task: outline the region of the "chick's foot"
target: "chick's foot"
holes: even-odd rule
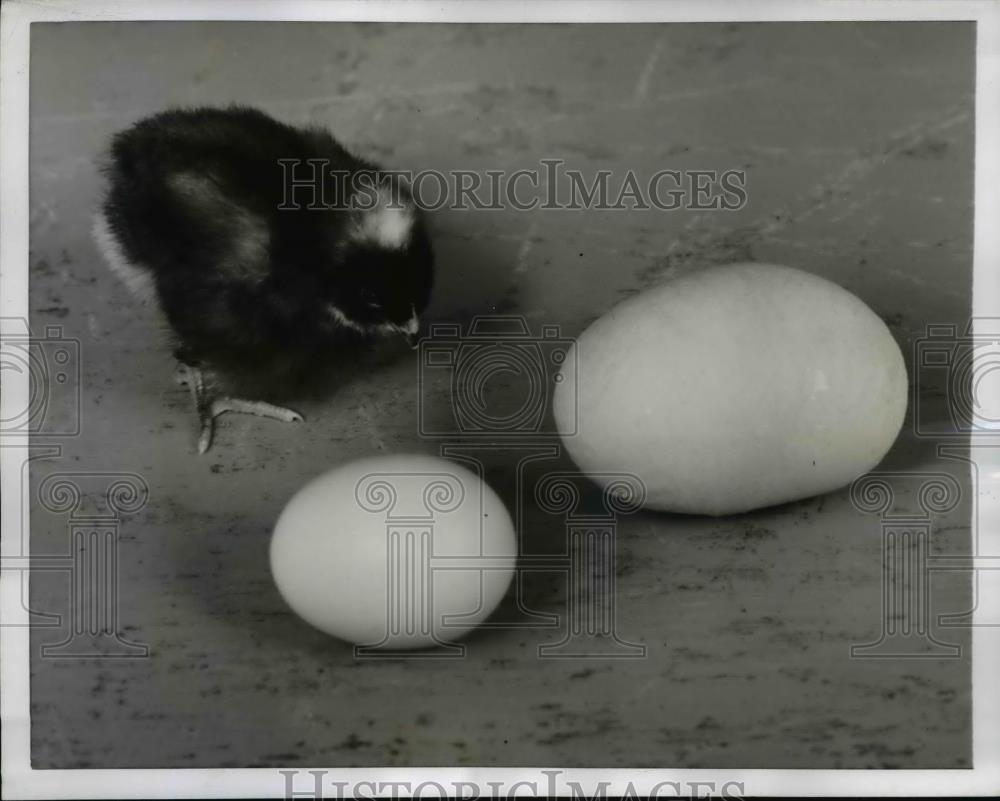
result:
[[[198,454],[205,454],[212,444],[215,418],[227,412],[249,414],[286,422],[303,422],[303,417],[293,410],[262,401],[247,400],[219,394],[213,388],[210,381],[206,381],[205,374],[200,368],[181,363],[174,377],[178,383],[189,388],[200,423],[200,432],[198,442]]]

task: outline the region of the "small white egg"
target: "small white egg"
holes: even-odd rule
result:
[[[455,463],[427,455],[385,455],[353,461],[323,474],[302,488],[288,503],[275,526],[270,549],[272,575],[283,598],[300,617],[321,630],[354,644],[390,650],[431,647],[458,639],[487,618],[504,596],[514,573],[517,549],[513,523],[501,499],[478,475]]]

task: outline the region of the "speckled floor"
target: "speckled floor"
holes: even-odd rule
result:
[[[749,201],[740,211],[441,211],[431,217],[441,275],[430,318],[465,321],[480,312],[523,313],[532,325],[557,324],[570,337],[629,292],[706,264],[749,258],[791,264],[830,278],[861,296],[888,322],[912,366],[912,347],[930,322],[964,325],[970,314],[973,150],[974,28],[965,24],[821,24],[610,26],[387,26],[157,23],[33,25],[31,89],[31,322],[36,333],[51,325],[81,342],[82,423],[79,435],[58,441],[61,455],[33,462],[32,552],[57,558],[71,550],[69,512],[52,512],[38,501],[46,476],[63,472],[98,492],[126,473],[148,484],[148,502],[118,522],[119,628],[127,639],[149,646],[148,658],[112,660],[42,658],[40,648],[66,639],[67,626],[36,629],[32,657],[32,755],[37,768],[400,765],[807,767],[962,767],[971,761],[969,630],[938,625],[936,614],[961,612],[973,605],[968,574],[936,570],[931,577],[931,635],[962,648],[959,658],[851,659],[849,646],[878,640],[882,626],[880,518],[857,510],[845,491],[751,515],[715,520],[645,513],[618,523],[617,626],[621,640],[646,645],[644,659],[539,660],[536,647],[562,638],[554,628],[477,631],[463,660],[356,662],[350,648],[309,629],[285,608],[268,575],[267,546],[273,520],[296,487],[328,466],[379,450],[437,451],[438,443],[418,437],[416,355],[391,348],[330,396],[297,404],[309,422],[296,427],[235,416],[222,419],[213,451],[199,459],[187,396],[173,381],[169,346],[151,310],[137,306],[101,265],[87,233],[98,187],[95,156],[112,132],[168,104],[250,102],[288,121],[326,124],[355,149],[401,169],[514,170],[556,157],[581,170],[746,169]],[[910,419],[882,470],[945,473],[968,490],[965,464],[936,456],[936,441],[915,437]],[[950,511],[932,515],[932,555],[969,551],[969,494]],[[564,575],[530,574],[522,600],[536,611],[559,612],[566,602]],[[36,573],[30,603],[39,612],[69,613],[67,574]],[[528,507],[523,541],[539,552],[558,547],[562,522]],[[510,499],[515,454],[481,453],[492,484]],[[920,482],[904,477],[895,485],[899,504],[911,504]],[[941,391],[925,391],[931,419],[946,414]],[[431,383],[428,403],[445,404],[445,385]],[[512,597],[499,618],[518,618]]]

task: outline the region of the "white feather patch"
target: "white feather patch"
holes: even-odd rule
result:
[[[128,260],[103,213],[98,213],[93,217],[92,236],[102,256],[110,269],[138,299],[145,303],[156,303],[156,288],[152,273]]]
[[[364,333],[370,332],[370,327],[357,323],[349,318],[336,306],[332,304],[328,304],[326,308],[330,316],[339,324],[349,329]]]
[[[365,334],[400,334],[415,335],[419,330],[419,319],[415,311],[410,319],[405,324],[401,325],[386,322],[370,325],[359,323],[347,317],[340,308],[332,304],[327,304],[326,309],[331,318],[344,327]]]
[[[359,211],[352,234],[353,240],[372,242],[388,249],[401,249],[409,243],[415,215],[413,207],[395,198],[389,188],[379,188],[376,204],[372,208]]]

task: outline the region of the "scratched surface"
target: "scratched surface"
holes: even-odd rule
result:
[[[936,456],[936,441],[915,436],[915,421],[942,426],[947,412],[945,388],[913,369],[913,348],[929,323],[966,324],[970,310],[973,152],[974,28],[964,24],[569,26],[182,25],[160,24],[34,25],[31,84],[31,325],[37,334],[52,324],[80,342],[82,426],[78,436],[58,440],[61,452],[32,464],[32,552],[65,567],[73,519],[95,513],[86,501],[122,475],[138,475],[149,488],[148,503],[117,518],[118,626],[123,640],[149,645],[149,658],[102,660],[41,656],[40,648],[67,640],[70,623],[42,617],[32,640],[32,754],[38,768],[398,765],[520,765],[650,767],[963,767],[971,761],[969,629],[939,622],[938,614],[959,615],[973,605],[968,573],[936,569],[929,574],[931,623],[899,646],[908,659],[851,659],[850,646],[878,641],[882,630],[882,523],[841,492],[753,514],[717,520],[637,513],[617,521],[616,622],[620,656],[645,645],[645,659],[539,659],[538,648],[563,640],[566,626],[477,631],[463,660],[356,662],[349,648],[310,629],[287,611],[270,580],[266,555],[271,526],[285,501],[303,482],[333,464],[378,451],[436,451],[439,444],[418,437],[417,356],[391,347],[354,371],[332,396],[297,403],[308,423],[296,427],[232,416],[222,419],[213,451],[198,459],[189,398],[173,381],[169,344],[153,311],[136,304],[102,267],[87,233],[98,187],[95,156],[112,132],[168,104],[250,102],[290,122],[324,124],[355,149],[399,169],[515,170],[555,157],[582,171],[746,170],[748,202],[740,211],[441,211],[431,216],[441,275],[429,318],[464,321],[479,313],[522,314],[532,326],[555,323],[570,337],[624,296],[673,275],[738,258],[788,263],[830,278],[861,296],[887,323],[905,351],[927,421],[910,419],[881,469],[916,473],[893,481],[894,509],[918,515],[923,473],[945,474],[962,493],[949,511],[929,513],[932,566],[970,550],[969,479],[964,461]],[[530,617],[508,597],[497,619],[537,622],[566,609],[566,575],[553,571],[527,575],[521,599]],[[566,522],[525,504],[521,537],[526,551],[556,553],[565,545]],[[70,615],[68,572],[38,572],[29,601],[38,613]],[[54,473],[73,473],[86,492],[80,510],[55,512],[38,501],[43,482]],[[480,452],[490,483],[515,504],[514,451]],[[427,381],[425,408],[446,408],[448,383]],[[538,473],[568,466],[555,458],[532,463]]]

